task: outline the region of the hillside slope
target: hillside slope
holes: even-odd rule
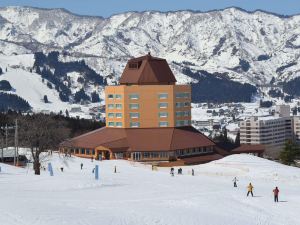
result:
[[[108,224],[121,225],[125,224],[172,225],[192,224],[213,225],[294,225],[299,223],[299,188],[300,182],[299,169],[285,166],[263,159],[247,155],[234,155],[206,164],[190,167],[183,167],[183,175],[171,177],[168,168],[151,171],[151,166],[119,160],[99,161],[92,162],[88,159],[82,159],[73,157],[65,159],[55,154],[49,161],[43,163],[46,167],[48,162],[52,163],[54,170],[54,177],[50,177],[47,171],[42,171],[41,176],[34,176],[31,169],[22,169],[0,164],[2,168],[0,175],[0,193],[2,194],[0,208],[0,223],[8,225],[25,224],[53,225],[58,224]],[[280,190],[279,203],[273,203],[272,189],[277,185]],[[254,186],[254,197],[246,197],[246,187],[250,181]],[[94,180],[92,170],[95,165],[100,165],[100,180]],[[237,188],[233,188],[232,180],[236,175],[239,179]],[[195,177],[190,174],[192,167],[195,171]],[[84,165],[83,170],[79,170],[81,161]],[[58,169],[62,166],[65,168],[63,173]],[[113,173],[115,165],[118,172]]]

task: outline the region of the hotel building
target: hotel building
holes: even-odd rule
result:
[[[129,60],[119,81],[119,85],[115,86],[108,86],[105,88],[106,116],[106,127],[96,130],[63,142],[60,147],[62,151],[83,157],[89,157],[107,159],[122,158],[137,161],[175,161],[193,157],[193,163],[205,162],[221,158],[224,152],[216,147],[215,143],[191,126],[191,85],[177,85],[175,77],[165,59],[157,58],[149,54],[147,55]]]

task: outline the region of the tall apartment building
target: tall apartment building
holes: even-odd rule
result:
[[[296,143],[300,144],[300,116],[294,116],[293,119],[293,125],[294,139]]]
[[[277,106],[276,109],[275,116],[257,117],[251,117],[244,121],[240,122],[240,140],[241,144],[251,144],[249,145],[257,144],[261,144],[265,146],[265,155],[272,157],[278,157],[279,153],[283,148],[286,141],[294,139],[294,128],[293,117],[290,116],[290,106]]]
[[[164,161],[191,158],[193,157],[193,163],[200,162],[205,162],[221,158],[223,153],[215,147],[215,143],[191,126],[191,85],[177,85],[175,77],[165,59],[153,57],[149,54],[148,55],[129,60],[119,81],[119,85],[113,86],[107,86],[105,89],[106,99],[106,127],[94,131],[74,138],[61,144],[62,150],[83,157],[93,157],[97,159],[100,157],[107,159],[114,158],[123,158],[136,161]]]

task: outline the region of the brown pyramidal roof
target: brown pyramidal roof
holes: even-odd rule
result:
[[[151,56],[149,52],[148,55],[136,58],[131,59],[128,61],[126,66],[120,79],[120,84],[135,84],[144,85],[159,84],[163,85],[168,84],[176,84],[176,79],[169,66],[165,59],[158,58]]]

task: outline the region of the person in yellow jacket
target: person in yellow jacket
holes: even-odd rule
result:
[[[249,194],[250,192],[253,198],[253,188],[254,188],[252,184],[250,182],[249,185],[247,187],[248,191],[247,196],[248,198]]]

